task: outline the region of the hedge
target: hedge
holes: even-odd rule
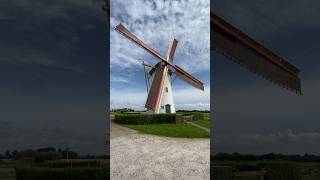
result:
[[[121,124],[133,124],[137,125],[150,124],[161,124],[176,123],[176,115],[174,114],[117,114],[115,115],[115,119],[114,121]]]
[[[195,112],[191,114],[193,115],[193,121],[199,120],[203,120],[205,118],[205,114],[200,112]]]
[[[16,180],[106,180],[109,175],[109,171],[105,168],[42,168],[38,167],[40,168],[16,168]]]
[[[38,165],[42,167],[59,168],[77,167],[106,167],[107,165],[107,163],[105,163],[99,160],[92,160],[80,161],[76,161],[70,160],[72,161],[48,161],[40,164]]]
[[[233,168],[230,166],[211,166],[211,170],[210,179],[217,180],[232,180],[233,178]]]

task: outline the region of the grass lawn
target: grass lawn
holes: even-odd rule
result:
[[[211,124],[210,126],[210,120],[208,118],[204,119],[195,121],[192,122],[203,127],[210,129]]]
[[[203,130],[188,124],[150,124],[146,125],[122,125],[124,126],[138,131],[142,133],[157,135],[162,136],[170,137],[189,138],[210,138],[210,137],[209,133]]]

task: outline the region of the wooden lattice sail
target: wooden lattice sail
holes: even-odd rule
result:
[[[251,71],[267,79],[280,86],[285,87],[301,95],[301,85],[299,75],[300,70],[285,60],[257,42],[221,18],[211,12],[211,33],[212,31],[211,40],[211,48],[219,52],[228,57],[232,60],[242,65]]]

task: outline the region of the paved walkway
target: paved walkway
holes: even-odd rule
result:
[[[136,179],[141,180],[148,179],[152,180],[183,179],[189,180],[194,179],[200,180],[205,179],[209,179],[210,157],[210,143],[209,139],[172,138],[141,134],[136,131],[126,128],[114,123],[110,123],[111,127],[110,149],[111,179],[116,180]]]

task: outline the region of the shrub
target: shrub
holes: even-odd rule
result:
[[[258,164],[263,168],[268,171],[267,172],[265,179],[266,180],[301,180],[302,178],[301,167],[297,163],[281,162],[267,162],[263,163]]]
[[[184,115],[183,118],[184,121],[193,121],[193,115]]]
[[[133,124],[137,125],[150,124],[159,124],[176,123],[176,115],[174,114],[116,114],[115,117],[115,122],[123,124]]]
[[[16,180],[69,180],[105,180],[109,176],[109,172],[108,169],[104,168],[16,168]]]
[[[210,179],[219,180],[232,180],[233,178],[233,170],[231,166],[211,166],[211,175]]]

